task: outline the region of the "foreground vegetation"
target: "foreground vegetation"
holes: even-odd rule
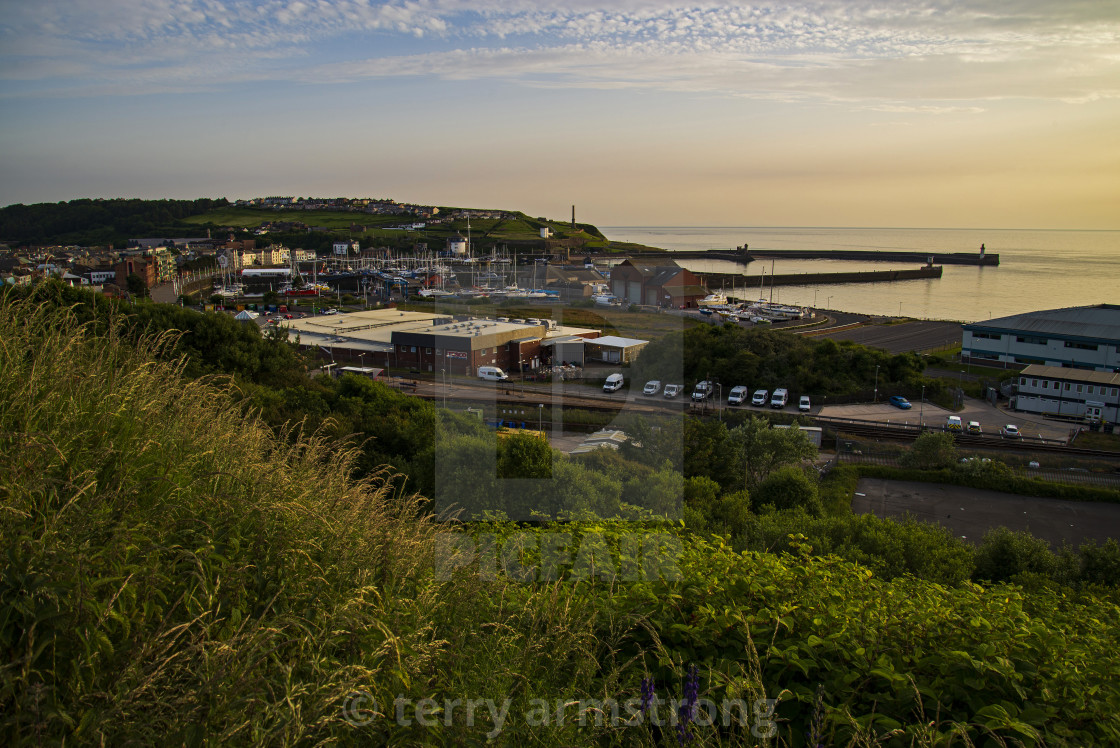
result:
[[[86,297],[75,308],[46,288],[34,298],[0,300],[0,535],[8,556],[0,588],[0,733],[4,742],[202,743],[382,742],[473,744],[489,737],[500,743],[666,745],[683,735],[699,745],[789,745],[1108,744],[1120,741],[1120,664],[1106,654],[1118,646],[1116,594],[1087,584],[1075,589],[1040,577],[981,586],[968,581],[976,561],[926,527],[863,518],[830,520],[852,475],[839,471],[822,483],[796,467],[800,444],[751,422],[735,429],[689,422],[680,465],[662,463],[674,449],[649,430],[641,448],[550,465],[552,469],[619,484],[618,505],[593,507],[603,519],[531,526],[499,521],[459,525],[433,513],[432,503],[402,488],[357,441],[341,438],[335,414],[353,414],[346,428],[383,423],[376,449],[400,459],[425,437],[405,427],[418,418],[444,419],[429,406],[374,386],[307,380],[297,354],[282,340],[230,328],[219,317],[140,307],[130,319]],[[602,705],[636,699],[650,689],[660,698],[743,699],[747,724],[652,725],[639,711],[602,720]],[[649,487],[676,481],[685,497],[685,523],[609,519],[657,512]],[[615,572],[632,559],[634,536],[675,539],[678,548],[635,579]],[[502,479],[540,478],[547,462],[509,458],[512,450],[535,448],[511,439],[494,451]],[[469,719],[453,699],[509,699],[505,721],[483,709]],[[600,548],[596,554],[568,553],[545,576],[542,550],[558,536],[572,549]],[[450,416],[444,434],[477,449],[484,434]],[[270,426],[277,402],[294,415],[319,411],[317,422]],[[496,549],[448,565],[448,541]],[[542,720],[539,701],[566,704],[566,720]],[[433,698],[435,720],[395,708]],[[156,329],[160,321],[190,328],[176,339]],[[733,449],[748,471],[719,469]],[[819,554],[826,537],[851,560]]]

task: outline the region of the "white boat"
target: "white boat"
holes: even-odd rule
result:
[[[722,306],[727,304],[728,300],[726,294],[719,292],[711,293],[696,303],[700,306]]]

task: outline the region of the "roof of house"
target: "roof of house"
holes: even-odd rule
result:
[[[965,330],[991,330],[1053,335],[1063,337],[1115,341],[1120,341],[1120,305],[1108,304],[1092,305],[1031,312],[963,325]]]

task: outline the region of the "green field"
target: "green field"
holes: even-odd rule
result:
[[[217,209],[205,214],[188,217],[182,222],[191,225],[252,229],[270,221],[298,221],[314,227],[345,231],[354,223],[372,227],[354,237],[361,239],[394,243],[411,236],[417,241],[434,241],[438,244],[455,234],[470,235],[475,246],[480,248],[507,243],[515,244],[541,241],[540,228],[548,227],[554,239],[585,239],[584,247],[591,249],[650,249],[641,246],[611,242],[603,238],[594,227],[585,224],[573,230],[568,222],[533,219],[522,214],[506,219],[472,218],[469,228],[465,219],[430,225],[414,232],[383,228],[409,222],[410,218],[404,216],[378,215],[359,212],[279,210],[231,206]]]

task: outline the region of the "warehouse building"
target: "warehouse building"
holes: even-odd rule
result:
[[[386,309],[338,315],[325,315],[290,321],[288,338],[304,347],[317,349],[322,357],[334,361],[380,366],[388,369],[459,374],[475,374],[481,366],[497,366],[509,372],[533,371],[543,365],[542,344],[554,338],[597,339],[599,330],[563,326],[549,319],[508,320]]]
[[[1120,305],[1100,304],[1096,305],[1032,312],[963,325],[962,337],[962,359],[967,362],[1018,368],[1018,365],[1038,365],[1112,372],[1120,371]]]

